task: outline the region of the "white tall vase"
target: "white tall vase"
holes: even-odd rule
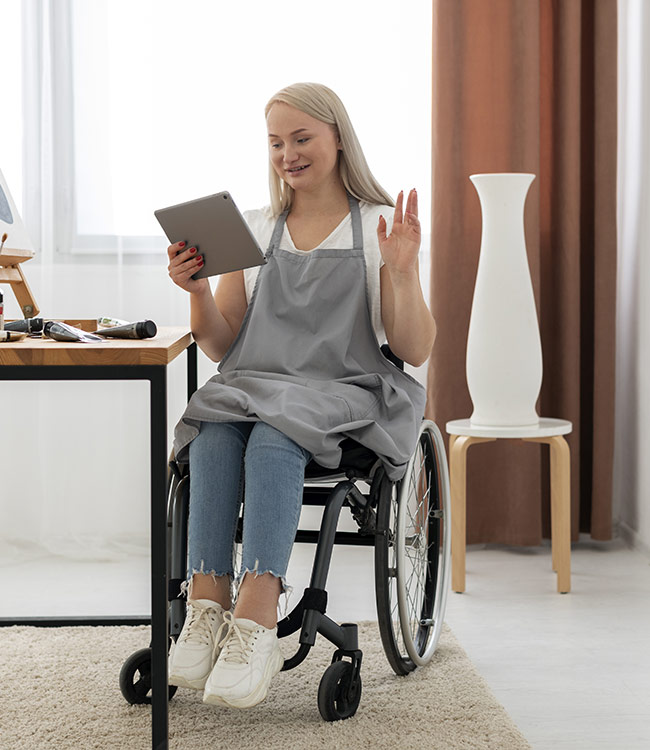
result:
[[[537,425],[539,421],[536,405],[542,382],[542,350],[536,309],[526,250],[524,230],[524,207],[527,194],[535,175],[522,173],[502,173],[498,174],[478,174],[469,176],[479,195],[483,221],[480,254],[468,335],[466,363],[467,382],[474,409],[470,421],[474,425],[503,427]]]

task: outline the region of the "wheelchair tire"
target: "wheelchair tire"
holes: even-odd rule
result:
[[[444,445],[438,427],[430,420],[423,420],[415,449],[403,478],[395,484],[384,477],[380,485],[377,509],[377,531],[375,543],[375,575],[378,623],[386,656],[396,674],[405,675],[429,662],[438,643],[444,618],[450,565],[450,540],[449,479]]]
[[[318,696],[318,705],[322,718],[328,721],[335,721],[347,719],[355,714],[360,702],[362,688],[361,677],[357,677],[355,684],[351,685],[354,670],[353,663],[346,661],[340,660],[332,663],[325,671],[319,685]]]
[[[402,637],[398,608],[396,561],[396,546],[395,542],[397,511],[397,498],[399,490],[399,483],[393,483],[384,476],[380,485],[378,495],[375,547],[375,587],[378,623],[382,644],[388,661],[396,674],[402,676],[409,674],[416,666],[409,656]]]
[[[417,445],[400,488],[399,507],[397,523],[397,577],[400,621],[403,639],[409,655],[418,667],[429,663],[437,646],[442,629],[449,585],[451,538],[450,486],[444,441],[438,428],[431,420],[423,420]]]
[[[120,690],[128,703],[133,704],[151,704],[151,648],[142,648],[131,655],[124,663],[121,669],[119,679]],[[168,696],[170,700],[176,692],[178,686],[170,685]]]

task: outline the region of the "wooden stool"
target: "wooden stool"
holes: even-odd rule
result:
[[[573,423],[562,419],[540,418],[538,427],[483,427],[472,425],[469,419],[451,421],[446,424],[446,429],[450,436],[450,470],[452,533],[451,545],[452,565],[452,591],[465,592],[466,516],[466,477],[467,451],[470,445],[502,439],[522,439],[527,442],[549,443],[550,448],[552,561],[553,570],[557,573],[557,589],[559,593],[568,593],[570,589],[571,518],[570,511],[570,452],[568,444],[562,436],[571,432]]]

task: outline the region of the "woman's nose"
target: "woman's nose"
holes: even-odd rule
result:
[[[296,160],[298,156],[297,151],[295,147],[291,145],[287,145],[284,150],[283,158],[286,163],[291,163]]]

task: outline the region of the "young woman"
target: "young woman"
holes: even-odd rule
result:
[[[188,595],[187,619],[170,656],[170,684],[204,690],[203,702],[246,708],[265,699],[271,679],[284,666],[276,631],[278,596],[291,592],[285,576],[300,516],[305,468],[310,459],[329,469],[339,467],[341,441],[348,436],[376,452],[392,481],[401,478],[415,446],[425,404],[425,388],[382,356],[380,344],[385,338],[396,356],[417,367],[428,359],[435,337],[435,324],[421,293],[418,268],[420,240],[416,190],[409,192],[404,213],[402,192],[395,205],[371,174],[343,104],[333,91],[319,84],[301,83],[284,88],[265,106],[270,160],[271,206],[243,214],[261,247],[266,249],[267,265],[222,275],[213,297],[207,279],[191,279],[203,262],[196,249],[179,242],[168,248],[170,278],[190,294],[192,333],[200,348],[219,365],[217,374],[195,393],[176,429],[174,447],[177,461],[190,463],[189,565],[184,589]],[[240,504],[245,497],[241,572],[234,579],[233,544]],[[231,593],[237,593],[233,612]]]

